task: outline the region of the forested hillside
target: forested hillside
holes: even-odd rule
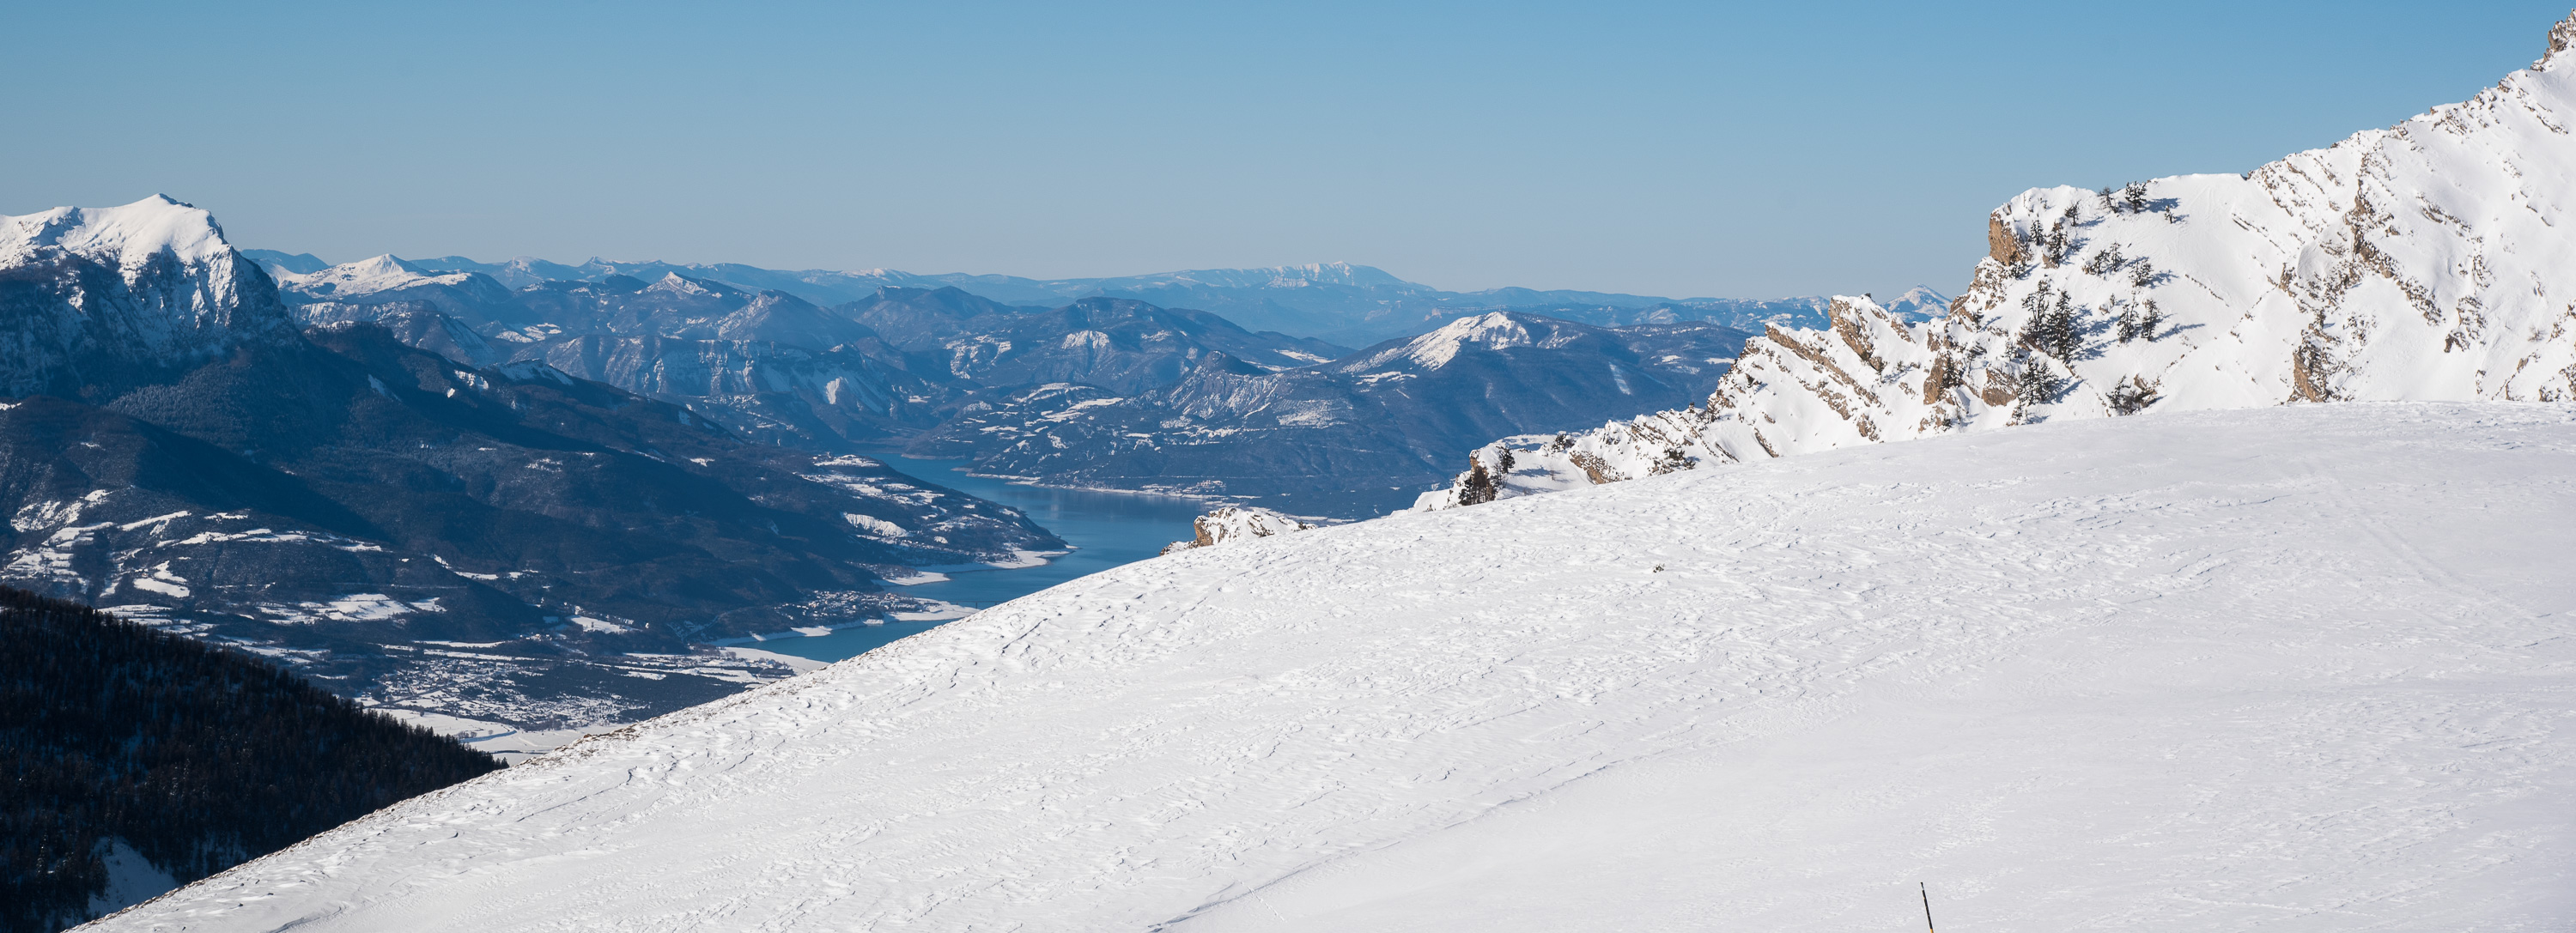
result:
[[[201,878],[401,800],[494,770],[494,760],[428,731],[370,712],[254,655],[160,632],[74,603],[0,587],[0,724],[0,931],[50,931],[94,915],[109,887],[108,853],[119,843],[180,883]]]

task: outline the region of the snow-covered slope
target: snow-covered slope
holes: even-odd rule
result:
[[[244,345],[292,342],[295,328],[267,275],[228,246],[209,212],[157,195],[127,205],[109,208],[59,208],[0,220],[0,303],[0,398],[45,393],[74,397],[111,395],[130,384],[211,360]]]
[[[1944,927],[1990,930],[2561,930],[2576,924],[2576,640],[2567,637],[2576,599],[2576,410],[2563,405],[2354,404],[2151,415],[1854,449],[1196,549],[1078,580],[788,682],[640,725],[374,815],[100,923],[103,930],[1416,930],[1905,929],[1920,921],[1914,882],[1928,881]]]
[[[1520,475],[1503,480],[1503,496],[1632,477],[1691,464],[1723,464],[1857,444],[2053,419],[2110,417],[2145,410],[2243,408],[2313,400],[2560,400],[2576,398],[2576,166],[2575,18],[2553,29],[2547,57],[2468,101],[2236,175],[2181,176],[2098,192],[2065,187],[2024,192],[1990,217],[1990,254],[1945,318],[1909,326],[1866,298],[1835,298],[1829,329],[1774,329],[1750,343],[1737,366],[1704,407],[1655,414],[1566,439],[1516,438],[1477,452],[1481,463],[1513,448]],[[1455,494],[1424,497],[1428,507],[1457,503]]]

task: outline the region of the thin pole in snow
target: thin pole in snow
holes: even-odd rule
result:
[[[1927,925],[1927,933],[1937,933],[1933,926],[1933,921],[1928,899],[1928,886],[1921,882],[1917,883],[1922,898]]]

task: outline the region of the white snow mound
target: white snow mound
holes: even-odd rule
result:
[[[1871,446],[1195,549],[1071,582],[817,672],[626,729],[359,820],[96,924],[103,930],[1412,930],[1909,929],[1924,880],[1944,927],[1984,930],[2532,930],[2576,927],[2576,573],[2576,409],[2559,404],[2356,404],[2159,415]]]
[[[1161,550],[1164,555],[1184,550],[1311,529],[1316,526],[1275,510],[1249,506],[1224,506],[1199,516],[1193,521],[1194,538],[1173,542]]]

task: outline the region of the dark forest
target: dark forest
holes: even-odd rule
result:
[[[184,884],[276,850],[389,804],[495,770],[496,761],[420,727],[406,725],[363,708],[255,655],[165,633],[73,603],[0,587],[0,931],[48,931],[90,918],[90,903],[108,884],[103,854],[116,838]]]

